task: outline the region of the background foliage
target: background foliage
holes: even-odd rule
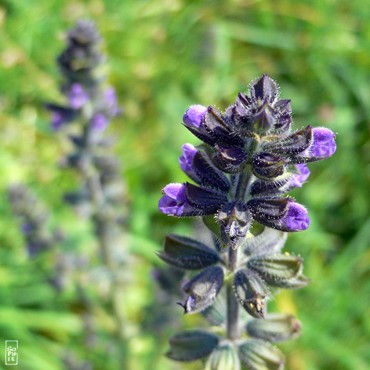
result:
[[[118,365],[96,354],[86,353],[79,339],[82,330],[81,315],[68,292],[56,296],[47,281],[48,258],[28,260],[18,223],[5,200],[6,187],[15,182],[27,183],[53,212],[52,223],[68,233],[68,243],[62,248],[89,250],[93,241],[87,225],[62,203],[61,194],[75,186],[78,180],[73,173],[61,170],[57,163],[68,150],[64,141],[49,129],[49,117],[42,103],[55,99],[62,102],[58,87],[58,73],[54,60],[63,47],[64,33],[79,18],[92,18],[103,35],[111,83],[117,88],[124,115],[116,120],[110,129],[117,139],[116,152],[123,163],[122,175],[127,184],[130,203],[129,232],[124,246],[137,256],[127,293],[126,305],[132,327],[130,344],[132,369],[177,369],[182,368],[162,357],[168,336],[178,327],[191,326],[200,317],[182,317],[181,309],[176,309],[170,326],[157,315],[156,304],[159,294],[151,273],[153,266],[160,264],[155,254],[167,232],[193,233],[194,225],[161,215],[156,209],[161,190],[166,183],[185,179],[177,164],[181,144],[195,139],[181,125],[182,114],[190,104],[216,104],[221,110],[234,101],[237,91],[246,91],[248,82],[265,72],[279,82],[283,98],[291,98],[296,129],[308,124],[324,125],[337,132],[338,152],[332,159],[310,166],[312,175],[304,190],[296,193],[297,199],[308,206],[313,224],[308,231],[292,235],[288,241],[288,248],[300,253],[305,258],[305,273],[313,282],[303,291],[280,293],[272,304],[278,310],[295,313],[303,321],[303,334],[298,340],[283,346],[288,356],[287,368],[293,370],[366,369],[370,360],[368,348],[370,325],[367,299],[370,293],[369,279],[369,152],[370,93],[369,82],[370,54],[370,2],[361,0],[248,1],[244,0],[208,1],[164,0],[94,0],[90,1],[2,0],[0,4],[0,115],[1,128],[0,167],[1,212],[0,237],[0,340],[14,338],[20,341],[20,369],[63,369],[60,354],[69,347],[77,357],[91,361],[96,369],[119,369]],[[187,368],[200,369],[201,365],[196,363]],[[97,322],[98,329],[106,324]]]

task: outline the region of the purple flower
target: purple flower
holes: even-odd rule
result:
[[[113,116],[117,116],[120,112],[120,110],[118,106],[117,98],[115,90],[111,87],[110,87],[105,90],[104,94],[106,105],[106,107],[110,115],[113,117]]]
[[[96,113],[91,120],[91,127],[94,132],[100,132],[104,131],[107,127],[109,123],[108,119],[107,118],[104,114],[100,113]]]
[[[160,200],[158,206],[161,212],[165,214],[179,217],[194,216],[201,216],[215,214],[220,209],[223,204],[227,203],[227,195],[219,191],[198,186],[187,183],[182,184],[178,183],[171,183],[164,188],[162,192],[164,194]]]
[[[179,161],[181,169],[187,174],[192,171],[192,164],[195,154],[196,156],[197,150],[193,145],[189,144],[184,144],[182,147],[182,152],[183,152],[182,156],[179,157]]]
[[[309,149],[311,155],[315,157],[326,158],[332,156],[336,150],[335,133],[328,129],[323,127],[313,128],[313,142]]]
[[[79,109],[81,108],[88,102],[89,98],[88,94],[86,92],[80,84],[76,83],[74,83],[71,87],[70,91],[68,93],[69,105],[74,109]]]
[[[168,215],[177,216],[181,216],[183,213],[185,207],[189,205],[186,195],[185,184],[175,183],[171,183],[166,186],[163,190],[163,197],[159,201],[158,206],[161,212]]]
[[[310,174],[310,171],[308,167],[304,164],[297,164],[295,166],[298,173],[294,173],[289,180],[288,184],[290,189],[293,188],[298,187],[302,187],[303,183],[306,181]]]
[[[308,214],[307,209],[300,204],[295,202],[289,202],[288,209],[285,216],[280,222],[285,223],[287,231],[291,232],[305,230],[309,227],[310,221]]]
[[[197,150],[192,144],[184,144],[182,148],[183,154],[179,158],[180,167],[190,178],[200,185],[214,189],[218,189],[222,191],[228,191],[230,187],[229,181],[222,172],[213,165],[210,159],[205,152]]]
[[[201,125],[207,111],[207,108],[201,105],[191,105],[183,117],[183,121],[186,125],[190,127],[199,128]]]
[[[288,198],[273,199],[253,198],[247,204],[252,213],[255,220],[264,225],[281,231],[290,232],[298,231],[307,229],[310,222],[307,210],[301,205]]]

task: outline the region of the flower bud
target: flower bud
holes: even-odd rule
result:
[[[213,158],[215,165],[223,171],[227,173],[237,173],[241,171],[244,167],[247,159],[248,158],[247,153],[243,148],[236,146],[215,145],[217,150]]]
[[[301,257],[284,254],[277,254],[279,255],[267,256],[269,255],[261,256],[257,256],[252,258],[248,261],[247,266],[257,272],[264,280],[268,284],[274,284],[274,282],[281,280],[288,280],[297,277],[300,272],[301,272],[303,261]]]
[[[292,158],[292,163],[299,163],[312,162],[320,160],[325,159],[333,155],[336,151],[335,133],[330,130],[326,128],[321,127],[313,128],[313,138],[310,146],[305,151],[300,153],[294,158]]]
[[[211,266],[213,267],[208,267],[183,286],[183,291],[189,295],[189,296],[184,304],[178,303],[184,308],[185,314],[190,313],[196,313],[201,311],[211,305],[219,292],[223,284],[224,275],[222,267],[216,266]]]
[[[238,238],[245,236],[249,230],[252,219],[251,214],[249,210],[245,204],[241,203],[226,203],[217,214],[217,220],[221,225],[221,235],[225,244],[230,240],[232,241]]]
[[[248,369],[259,370],[283,370],[284,368],[285,360],[283,355],[280,350],[269,343],[259,340],[246,340],[240,344],[239,349],[239,356],[241,361]]]
[[[252,168],[253,173],[260,179],[269,180],[273,179],[280,176],[284,174],[285,166],[284,159],[280,156],[273,154],[263,152],[257,154],[253,157]]]
[[[266,303],[269,293],[268,289],[263,280],[256,272],[247,269],[243,269],[236,272],[234,279],[234,290],[237,298],[240,303],[247,312],[251,315],[256,318],[264,318],[266,313]]]
[[[222,172],[213,165],[207,154],[196,149],[193,145],[189,144],[185,144],[182,148],[183,154],[179,159],[180,165],[183,171],[192,179],[199,184],[204,186],[218,189],[226,192],[229,190],[230,186],[229,180],[227,178]]]
[[[279,94],[279,89],[277,83],[267,75],[265,73],[262,77],[256,80],[252,83],[250,87],[251,97],[259,101],[263,101],[271,103],[275,102]]]
[[[301,205],[288,198],[272,199],[254,198],[247,203],[252,213],[255,220],[266,226],[277,229],[282,231],[291,232],[304,230],[308,228],[310,223],[307,210]]]
[[[179,217],[194,216],[213,214],[227,201],[227,197],[222,193],[213,190],[200,187],[187,183],[183,184],[173,183],[166,186],[163,190],[164,195],[162,197],[159,201],[158,206],[161,212],[165,214]]]
[[[241,368],[240,360],[239,360],[237,352],[233,344],[229,342],[224,343],[219,345],[211,354],[208,359],[204,370],[240,370]]]
[[[311,144],[313,140],[313,131],[312,126],[307,126],[306,128],[296,132],[286,137],[282,138],[279,137],[275,140],[268,141],[263,144],[263,149],[268,152],[272,152],[278,154],[289,156],[295,155],[304,152]]]
[[[294,316],[287,314],[283,314],[278,313],[274,314],[267,314],[264,320],[252,320],[247,323],[246,328],[248,334],[253,337],[271,342],[277,342],[289,340],[294,338],[298,336],[300,332],[301,328],[301,323]]]
[[[197,129],[201,126],[207,111],[207,108],[201,105],[193,105],[188,108],[188,109],[185,114],[184,113],[183,120],[184,124],[188,127],[193,127]]]
[[[219,261],[219,256],[215,251],[203,244],[193,239],[176,235],[168,235],[165,240],[164,251],[158,254],[161,259],[172,266],[189,270],[195,270],[207,267],[216,263]]]
[[[170,338],[169,342],[170,344],[170,350],[166,354],[167,357],[173,360],[177,361],[188,362],[203,358],[209,355],[219,343],[219,338],[215,335],[211,333],[201,330],[189,330],[177,334]]]

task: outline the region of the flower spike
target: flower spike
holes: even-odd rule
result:
[[[292,189],[302,187],[311,175],[307,163],[325,159],[336,152],[335,134],[327,128],[307,126],[297,131],[291,130],[292,120],[291,103],[289,99],[281,99],[278,84],[266,74],[251,83],[249,94],[239,93],[235,102],[222,113],[212,106],[192,105],[185,113],[183,120],[185,127],[204,143],[200,145],[184,144],[179,161],[180,167],[194,183],[173,183],[165,186],[159,204],[160,211],[167,215],[181,217],[202,217],[204,224],[212,234],[213,245],[205,245],[193,239],[177,236],[167,237],[164,251],[158,254],[163,261],[172,266],[185,270],[201,270],[182,287],[187,297],[180,303],[186,314],[202,312],[212,325],[225,325],[226,339],[207,332],[191,332],[187,334],[179,334],[170,340],[170,358],[179,361],[188,361],[207,356],[206,369],[239,369],[243,366],[249,369],[269,369],[284,370],[285,357],[272,343],[296,338],[300,331],[300,322],[291,315],[268,313],[268,303],[275,288],[296,289],[305,287],[310,281],[303,273],[303,261],[301,257],[282,252],[289,233],[307,230],[311,222],[307,209],[287,194]],[[245,326],[249,339],[241,338],[240,309],[252,317]],[[205,337],[205,347],[196,339]]]

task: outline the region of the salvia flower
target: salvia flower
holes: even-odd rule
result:
[[[328,158],[336,152],[335,134],[327,128],[307,126],[300,130],[292,131],[292,114],[290,100],[280,98],[278,84],[265,74],[250,84],[249,94],[239,93],[235,103],[230,105],[223,114],[213,106],[191,105],[183,117],[184,126],[203,142],[196,146],[187,143],[183,145],[179,165],[192,182],[172,183],[163,188],[163,195],[159,202],[159,210],[166,215],[180,217],[201,217],[205,225],[212,234],[213,243],[206,245],[194,239],[171,235],[166,238],[163,252],[159,253],[159,257],[170,266],[190,272],[191,276],[182,284],[183,301],[179,303],[187,314],[202,312],[212,325],[221,325],[221,331],[219,335],[197,330],[179,333],[170,339],[170,350],[167,355],[174,360],[187,361],[203,358],[206,362],[206,369],[219,369],[226,370],[246,368],[252,370],[283,369],[285,361],[283,355],[272,343],[296,338],[300,331],[300,322],[290,315],[268,313],[268,305],[275,288],[297,289],[305,287],[309,281],[303,274],[303,259],[299,256],[282,252],[288,233],[306,230],[311,225],[307,209],[287,194],[292,189],[302,187],[310,175],[308,163]],[[244,310],[250,317],[245,326],[248,339],[242,339],[239,309]]]
[[[205,143],[199,149],[189,144],[184,144],[180,164],[181,168],[197,185],[186,183],[182,185],[172,185],[164,189],[164,196],[160,203],[160,208],[163,213],[176,216],[203,216],[221,213],[220,225],[229,225],[237,207],[244,208],[246,223],[251,225],[253,220],[267,226],[290,232],[304,230],[309,226],[309,220],[306,209],[283,195],[293,187],[301,187],[310,173],[305,163],[324,159],[334,154],[336,147],[333,132],[328,129],[308,126],[304,129],[296,132],[291,132],[291,111],[289,101],[279,99],[277,83],[265,75],[251,84],[250,96],[239,94],[237,101],[227,109],[224,115],[211,106],[207,108],[200,105],[191,106],[186,112],[183,118],[184,125]],[[168,192],[176,188],[178,199]],[[245,228],[241,236],[246,235],[249,228]],[[225,220],[225,211],[229,214]]]
[[[100,71],[104,58],[100,50],[100,44],[101,38],[94,24],[89,21],[79,21],[68,33],[66,46],[57,59],[58,65],[63,78],[61,90],[65,96],[66,104],[61,106],[50,102],[46,106],[52,113],[52,126],[54,130],[70,129],[71,134],[67,138],[72,142],[74,151],[68,155],[65,161],[67,165],[79,170],[83,176],[87,176],[91,179],[90,173],[96,173],[102,182],[98,187],[89,185],[89,181],[79,191],[66,194],[65,200],[76,206],[84,213],[91,213],[93,208],[91,204],[97,196],[94,192],[102,192],[107,200],[113,205],[121,201],[123,188],[120,180],[119,165],[112,165],[114,158],[109,152],[110,142],[104,137],[104,133],[113,117],[117,116],[120,112],[114,88],[105,84],[105,78]],[[105,151],[101,151],[104,145]]]

